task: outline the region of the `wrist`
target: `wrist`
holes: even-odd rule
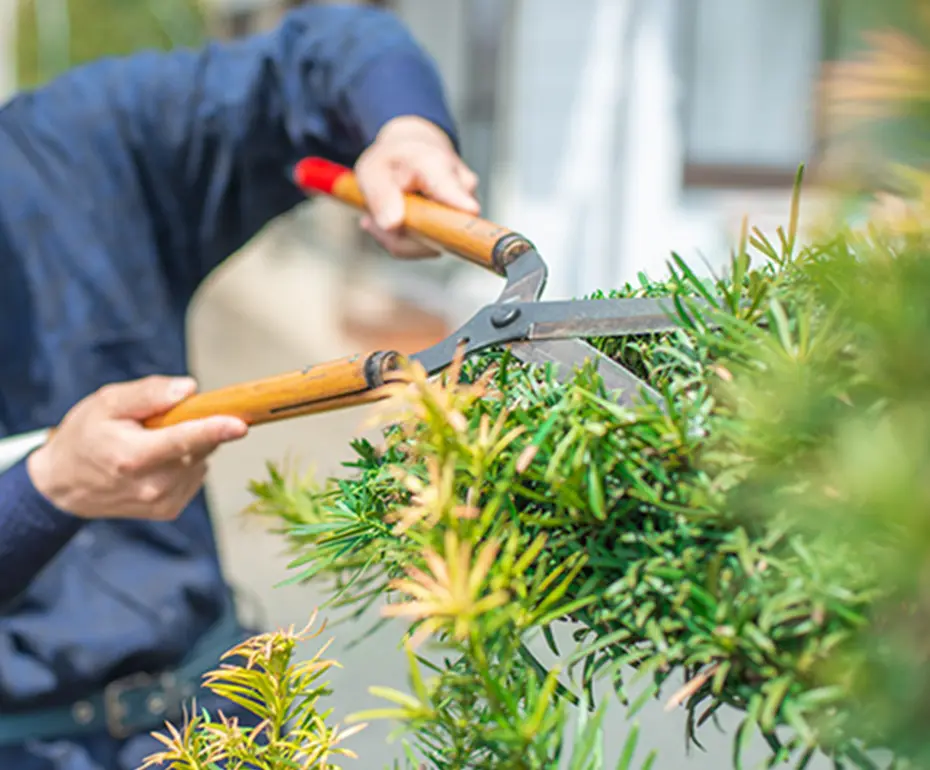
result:
[[[52,448],[47,442],[29,454],[26,459],[26,471],[35,490],[53,506],[63,512],[69,512],[69,505],[71,498],[67,484],[63,484],[58,476],[53,471],[55,464],[52,458]]]

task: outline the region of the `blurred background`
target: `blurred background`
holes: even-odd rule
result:
[[[863,32],[889,25],[911,25],[912,0],[527,0],[386,0],[375,4],[397,12],[437,61],[461,130],[464,158],[480,176],[484,215],[533,239],[550,265],[549,298],[571,297],[633,281],[640,270],[660,278],[671,250],[709,271],[724,263],[745,216],[769,234],[787,221],[790,192],[799,163],[808,164],[802,219],[811,220],[831,199],[831,184],[853,167],[865,178],[884,158],[907,158],[908,146],[887,131],[850,137],[834,131],[819,88],[823,64],[855,54],[864,44]],[[445,335],[500,289],[498,279],[452,258],[409,263],[391,260],[357,229],[354,211],[323,201],[301,207],[270,226],[219,269],[199,294],[190,316],[191,367],[207,389],[374,348],[417,349]],[[0,100],[86,60],[144,49],[196,45],[208,38],[231,38],[270,28],[294,2],[263,0],[0,0]],[[342,473],[351,437],[365,433],[366,409],[262,426],[244,442],[220,450],[208,483],[229,576],[251,598],[264,626],[303,625],[322,595],[312,586],[277,586],[289,576],[281,541],[238,514],[249,502],[248,481],[265,476],[265,461],[285,461],[321,476]],[[334,676],[336,713],[343,714],[375,703],[366,690],[372,684],[406,687],[406,663],[389,628],[352,649],[347,646],[365,627],[335,626],[336,654],[345,667]],[[664,713],[659,703],[643,716],[646,744],[666,744],[656,768],[713,768],[728,765],[731,734],[708,735],[705,752],[684,753],[683,715]],[[355,740],[361,767],[380,766],[399,749],[384,742],[388,727],[375,724]]]

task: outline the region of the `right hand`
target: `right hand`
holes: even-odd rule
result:
[[[83,518],[126,518],[156,520],[171,520],[177,517],[201,488],[206,472],[206,458],[222,444],[246,436],[248,425],[236,417],[216,416],[150,430],[141,423],[148,418],[162,413],[197,390],[192,379],[151,376],[129,382],[106,385],[85,398],[71,409],[46,443],[28,457],[27,469],[36,489],[59,509]]]
[[[416,239],[404,234],[405,193],[421,193],[434,200],[477,216],[480,212],[480,205],[475,196],[479,178],[459,157],[449,136],[435,124],[417,116],[402,115],[387,122],[380,130],[376,139],[361,155],[355,165],[355,172],[370,212],[361,217],[361,227],[374,237],[389,253],[398,258],[415,259],[438,256],[439,252]]]

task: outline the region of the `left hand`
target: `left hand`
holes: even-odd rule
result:
[[[474,195],[479,179],[460,158],[447,134],[437,126],[417,116],[402,116],[386,123],[372,144],[365,150],[356,163],[355,173],[370,212],[361,219],[361,226],[394,256],[402,258],[417,258],[437,256],[438,252],[404,233],[404,193],[420,193],[436,201],[476,215],[480,212],[480,206]]]

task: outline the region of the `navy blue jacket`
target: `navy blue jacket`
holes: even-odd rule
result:
[[[151,52],[84,65],[34,92],[18,95],[0,111],[0,437],[56,424],[75,403],[104,384],[156,373],[175,375],[186,373],[185,314],[193,294],[208,274],[273,219],[305,199],[286,174],[291,163],[309,154],[351,165],[388,119],[405,114],[419,114],[456,136],[435,67],[396,19],[384,12],[364,7],[321,5],[294,10],[270,33],[191,51]],[[201,494],[175,522],[81,521],[58,510],[35,492],[22,462],[0,476],[0,712],[65,703],[97,690],[103,682],[136,670],[170,668],[217,617],[227,595],[206,502]]]

